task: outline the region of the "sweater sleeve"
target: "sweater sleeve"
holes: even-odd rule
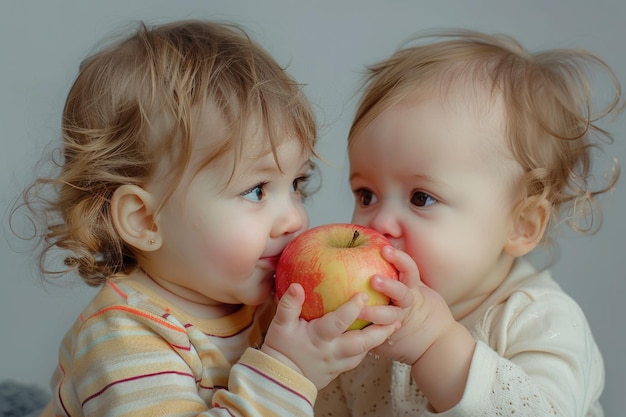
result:
[[[237,364],[232,367],[229,383],[229,389],[217,391],[213,398],[213,405],[215,409],[228,408],[231,412],[238,411],[234,415],[283,416],[313,416],[313,407],[317,394],[315,385],[299,373],[256,349],[248,348]],[[253,404],[255,411],[246,412],[244,408]]]
[[[497,311],[492,312],[496,318],[491,323],[489,346],[479,341],[473,358],[464,395],[461,401],[452,409],[437,415],[446,417],[507,415],[516,416],[545,416],[598,417],[603,415],[598,402],[604,383],[604,370],[601,355],[594,341],[585,317],[577,304],[566,295],[553,293],[548,297],[537,297],[523,293],[518,293]]]
[[[55,374],[53,386],[55,393],[55,415],[70,416],[170,416],[250,416],[258,417],[281,416],[313,416],[312,407],[316,394],[315,386],[301,375],[258,351],[249,348],[233,366],[205,334],[176,321],[172,316],[162,316],[129,305],[114,305],[99,310],[77,323],[64,340],[60,355],[60,364]]]

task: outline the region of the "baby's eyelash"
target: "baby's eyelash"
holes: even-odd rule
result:
[[[256,189],[261,188],[261,189],[265,187],[268,183],[267,181],[263,181],[248,189],[241,193],[240,194],[241,196],[249,194]]]
[[[295,179],[293,183],[294,192],[298,192],[303,200],[307,199],[316,189],[311,190],[310,182],[313,177],[312,173],[308,173]]]
[[[311,178],[311,174],[305,174],[295,179],[294,182],[297,182],[298,184],[303,183],[307,183]]]
[[[245,191],[239,194],[240,196],[247,200],[252,201],[258,202],[262,201],[265,197],[266,192],[265,191],[265,187],[269,182],[262,182]]]

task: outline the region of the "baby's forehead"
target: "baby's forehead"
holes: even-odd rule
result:
[[[304,122],[287,109],[273,107],[264,112],[262,108],[254,106],[245,106],[236,103],[220,107],[208,99],[207,103],[194,109],[194,146],[210,149],[224,149],[233,150],[240,155],[263,154],[270,152],[283,142],[294,138],[300,141],[303,147],[313,148],[316,139],[313,132],[306,131],[300,124]]]
[[[478,122],[482,122],[487,128],[490,123],[494,129],[504,129],[507,119],[507,109],[503,94],[496,89],[492,88],[488,83],[482,81],[474,82],[469,79],[458,79],[446,84],[442,83],[419,85],[407,90],[396,103],[391,103],[385,107],[389,108],[394,106],[407,107],[417,106],[429,102],[453,113],[466,113],[475,118]]]
[[[472,156],[487,164],[491,164],[506,160],[510,161],[514,160],[510,145],[509,138],[508,115],[504,96],[483,83],[474,83],[464,81],[453,83],[441,88],[416,89],[387,110],[392,111],[397,108],[404,113],[409,112],[408,118],[411,111],[425,105],[440,109],[444,116],[444,124],[448,123],[452,124],[459,123],[463,120],[463,126],[476,132],[468,132],[463,139],[471,142],[468,147]],[[446,125],[441,125],[442,135],[446,129]]]
[[[246,127],[236,131],[224,130],[222,137],[199,137],[194,145],[194,150],[191,160],[192,169],[198,170],[207,169],[229,172],[229,176],[240,171],[245,171],[262,159],[275,161],[276,165],[280,166],[282,161],[281,148],[285,145],[289,145],[293,149],[297,149],[302,159],[310,159],[311,151],[302,138],[298,137],[285,128],[281,128],[274,130],[268,129],[261,124],[251,124]]]

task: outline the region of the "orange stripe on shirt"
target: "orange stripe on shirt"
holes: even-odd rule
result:
[[[181,333],[186,334],[185,330],[167,321],[160,318],[131,307],[125,306],[114,305],[105,308],[97,312],[90,316],[90,318],[99,316],[113,310],[124,311],[130,313],[134,315],[142,317],[155,322],[161,325],[170,329]]]

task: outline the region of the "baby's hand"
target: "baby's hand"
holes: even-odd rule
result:
[[[387,342],[372,350],[372,353],[391,358],[412,366],[426,351],[455,321],[445,301],[437,292],[424,285],[421,281],[418,269],[412,258],[404,252],[390,246],[383,248],[382,255],[397,268],[400,274],[398,281],[378,276],[372,278],[371,284],[374,289],[390,297],[395,308],[388,306],[366,306],[361,315],[361,319],[379,322],[397,320],[402,322],[401,327],[391,336]]]
[[[367,301],[366,293],[357,294],[335,311],[326,314],[318,319],[307,321],[299,317],[304,299],[304,291],[300,284],[292,284],[278,303],[276,315],[269,328],[261,351],[297,370],[314,383],[318,389],[323,388],[338,375],[357,366],[371,349],[385,341],[397,327],[395,322],[385,325],[377,324],[371,325],[361,330],[345,331],[358,318]]]

